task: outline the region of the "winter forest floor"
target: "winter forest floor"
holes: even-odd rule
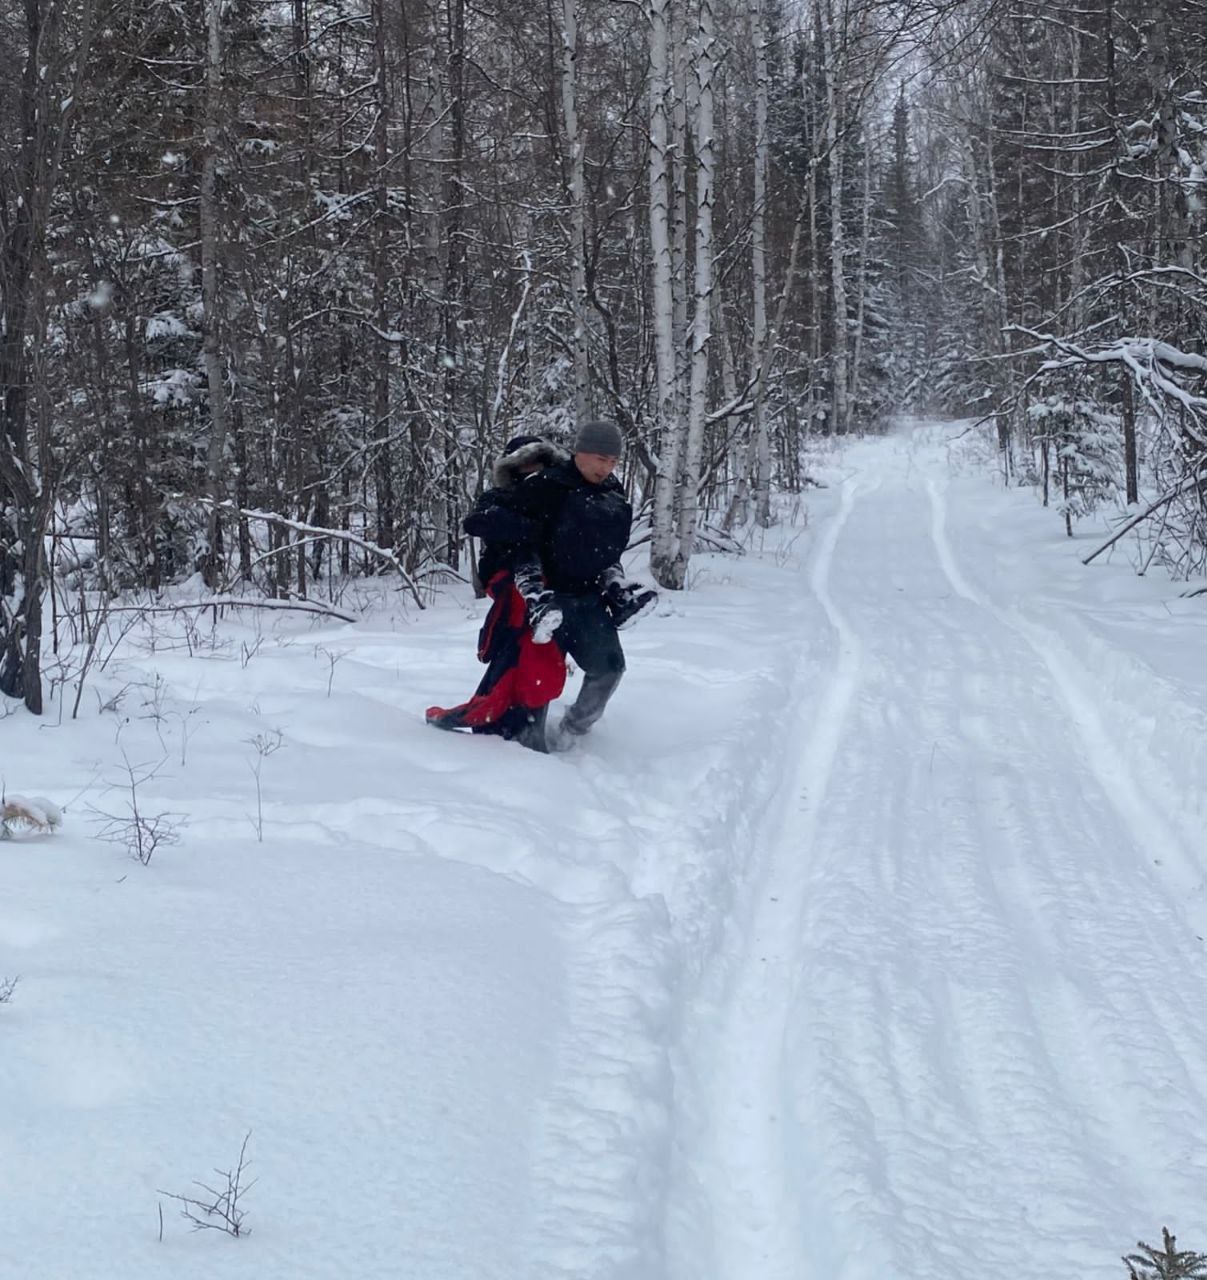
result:
[[[464,592],[419,615],[393,599],[360,625],[243,614],[186,645],[178,618],[134,630],[71,715],[0,720],[0,773],[8,790],[68,805],[62,832],[0,843],[0,979],[21,976],[0,1016],[0,1279],[20,1280],[932,1280],[1123,1275],[1119,1255],[1171,1225],[1183,1247],[1207,1249],[1207,893],[1206,605],[1116,559],[1080,567],[1097,527],[1072,542],[1026,490],[1004,491],[953,427],[910,427],[828,458],[801,511],[744,559],[700,557],[691,590],[625,635],[630,671],[604,721],[578,752],[548,759],[498,741],[441,734],[422,724],[423,707],[470,693],[480,606]],[[192,1231],[170,1198],[232,1167],[250,1130],[246,1238]],[[97,809],[121,813],[124,762],[162,767],[137,789],[141,811],[178,829],[145,866],[97,836]]]

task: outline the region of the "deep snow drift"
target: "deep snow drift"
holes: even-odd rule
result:
[[[0,842],[0,978],[21,977],[0,1014],[0,1276],[3,1280],[567,1278],[609,1280],[861,1280],[1123,1274],[1118,1255],[1168,1222],[1184,1247],[1207,1248],[1207,1032],[1203,1028],[1207,726],[1204,604],[1117,561],[1082,569],[1057,520],[1023,491],[1002,492],[950,428],[927,427],[852,446],[817,471],[827,486],[741,560],[700,557],[691,590],[624,635],[630,670],[603,722],[578,752],[554,759],[424,726],[422,708],[469,693],[479,604],[458,595],[419,615],[390,600],[357,626],[248,613],[189,633],[178,617],[133,631],[71,715],[0,720],[0,773],[8,790],[66,806],[62,831]],[[231,1167],[250,1129],[246,1238],[191,1232],[171,1198]],[[138,805],[177,834],[143,866],[96,833],[124,807],[125,763],[159,770],[138,787]]]

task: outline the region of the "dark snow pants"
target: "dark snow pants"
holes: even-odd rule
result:
[[[576,701],[565,713],[563,726],[572,733],[584,733],[599,719],[625,671],[625,659],[616,629],[599,594],[575,594],[558,592],[555,600],[563,615],[563,621],[554,638],[563,650],[571,656],[585,676]]]

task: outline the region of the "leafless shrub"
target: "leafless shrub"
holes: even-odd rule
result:
[[[87,642],[85,652],[79,672],[72,712],[72,720],[78,718],[80,703],[88,674],[96,657],[98,645],[103,630],[108,636],[109,624],[108,608],[111,602],[107,592],[103,593],[98,608],[89,621],[85,606],[85,595],[81,589],[81,618],[86,620],[84,629]]]
[[[133,765],[123,751],[125,778],[120,782],[110,784],[110,790],[122,792],[126,811],[114,813],[89,805],[91,813],[100,820],[97,832],[98,838],[123,845],[145,867],[159,847],[178,843],[183,816],[172,812],[147,813],[140,800],[139,787],[156,777],[163,765],[163,759],[152,765]]]
[[[168,687],[167,683],[159,673],[155,671],[152,683],[142,685],[144,692],[142,703],[143,710],[139,718],[153,722],[157,738],[166,755],[167,749],[163,734],[163,726],[168,714],[165,707],[165,703]]]
[[[0,978],[0,1005],[6,1004],[10,1002],[16,987],[20,980],[20,974],[10,978]]]
[[[181,733],[181,741],[180,764],[182,768],[186,767],[188,743],[194,728],[191,720],[201,708],[195,696],[193,703],[187,712],[180,712],[176,713],[180,723]]]
[[[98,705],[98,715],[107,713],[116,714],[120,712],[122,704],[131,687],[128,682],[108,697],[103,699],[99,690],[94,690]]]
[[[331,696],[334,675],[337,664],[347,655],[348,650],[330,650],[322,645],[317,645],[315,651],[315,656],[322,654],[327,658],[329,665],[329,671],[327,689],[327,698]]]
[[[283,734],[279,729],[260,733],[246,740],[255,748],[256,756],[249,766],[255,781],[257,810],[254,825],[259,843],[263,843],[263,819],[261,773],[264,761],[283,746]]]
[[[177,1194],[159,1190],[159,1194],[177,1202],[181,1207],[180,1214],[196,1230],[218,1230],[236,1238],[249,1235],[251,1231],[245,1226],[246,1212],[241,1201],[255,1184],[255,1180],[248,1182],[244,1181],[250,1163],[246,1156],[246,1150],[251,1134],[249,1130],[243,1141],[235,1169],[226,1171],[215,1169],[215,1173],[222,1182],[216,1188],[199,1181],[193,1182],[202,1194],[198,1195]],[[162,1206],[160,1216],[160,1237],[162,1240]]]

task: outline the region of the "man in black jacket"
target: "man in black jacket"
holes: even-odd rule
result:
[[[653,607],[657,594],[638,583],[628,581],[619,562],[630,536],[633,511],[613,473],[624,445],[620,429],[610,421],[594,420],[582,423],[575,436],[572,458],[525,479],[515,490],[507,512],[492,520],[479,514],[476,533],[506,542],[526,544],[536,551],[563,621],[553,637],[585,673],[578,698],[547,738],[551,749],[564,749],[599,720],[626,667],[617,629]]]

